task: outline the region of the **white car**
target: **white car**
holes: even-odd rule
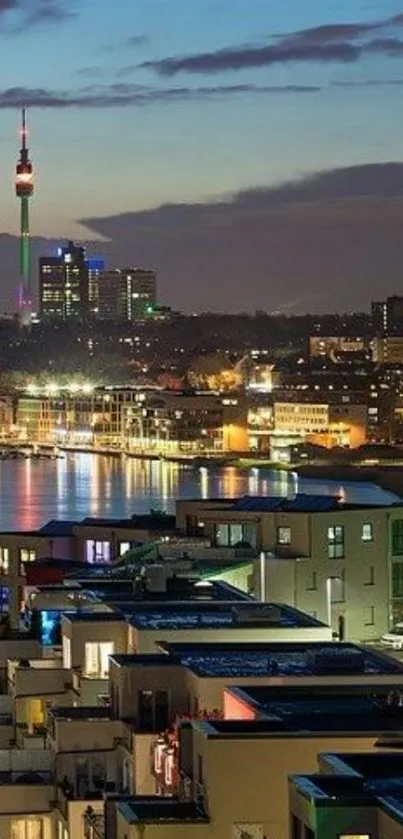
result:
[[[398,623],[391,629],[381,637],[381,644],[382,646],[391,648],[395,650],[403,650],[403,623]]]

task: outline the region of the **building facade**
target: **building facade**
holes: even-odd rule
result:
[[[156,273],[152,270],[137,268],[124,268],[107,271],[102,271],[97,277],[97,319],[102,320],[111,320],[123,322],[135,322],[152,316],[157,303]]]

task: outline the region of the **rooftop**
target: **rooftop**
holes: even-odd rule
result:
[[[144,823],[161,822],[200,822],[205,823],[209,821],[206,814],[197,803],[193,801],[186,802],[171,798],[164,798],[159,796],[147,797],[137,796],[132,798],[118,803],[118,810],[128,823],[133,823],[140,822]]]
[[[83,719],[87,721],[103,719],[104,720],[110,720],[110,715],[108,709],[101,706],[70,706],[68,707],[55,707],[49,708],[48,712],[54,719],[75,720],[79,720]]]
[[[321,699],[319,712],[317,712],[318,703],[313,701],[299,712],[299,708],[289,703],[278,704],[272,707],[270,716],[254,720],[236,720],[191,722],[191,725],[204,733],[207,738],[232,739],[249,739],[293,736],[304,737],[316,736],[320,733],[329,737],[370,735],[379,738],[377,743],[383,747],[389,746],[392,739],[399,749],[403,750],[403,712],[389,713],[386,707],[374,699],[359,697],[350,701],[346,697],[345,701],[330,700],[326,708]],[[388,734],[388,741],[383,737]]]
[[[382,503],[376,504],[359,504],[345,503],[342,498],[334,495],[311,495],[302,493],[290,498],[271,496],[273,497],[244,496],[231,505],[232,511],[247,512],[272,512],[295,513],[313,513],[330,512],[338,510],[362,510],[382,507],[401,506],[401,502],[392,502],[389,504]]]
[[[157,610],[155,605],[142,603],[139,609],[135,603],[132,609],[125,614],[126,619],[134,626],[140,629],[156,630],[167,629],[183,630],[197,628],[211,629],[236,626],[270,628],[309,628],[325,626],[320,622],[285,604],[252,602],[240,602],[235,605],[231,602],[218,602],[214,603],[194,601],[190,603],[174,603],[160,604]]]
[[[374,683],[369,680],[367,684],[339,684],[331,685],[325,684],[303,685],[257,685],[245,687],[229,687],[228,692],[254,711],[257,719],[269,719],[273,717],[303,721],[307,720],[310,726],[317,728],[323,726],[327,729],[345,722],[350,726],[349,720],[365,715],[376,715],[381,716],[389,721],[393,719],[397,730],[403,730],[403,709],[395,706],[389,707],[387,703],[391,689],[391,685]],[[360,728],[360,723],[358,718],[358,728]]]
[[[375,651],[347,643],[310,643],[302,645],[298,643],[226,644],[214,642],[210,644],[193,644],[162,643],[160,647],[170,654],[166,658],[173,657],[201,677],[225,677],[300,676],[361,675],[372,676],[400,674],[403,679],[403,663]]]
[[[160,531],[174,530],[176,526],[175,516],[162,513],[160,514],[135,514],[127,519],[118,519],[98,517],[87,517],[80,521],[75,523],[76,525],[90,527],[99,527],[119,529],[145,530]]]

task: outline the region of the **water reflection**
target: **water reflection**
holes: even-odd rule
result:
[[[52,461],[0,461],[0,529],[32,529],[52,518],[79,519],[87,515],[98,516],[125,517],[137,512],[147,512],[152,508],[161,508],[173,511],[175,498],[237,497],[244,494],[255,495],[293,495],[296,491],[320,494],[339,494],[347,501],[375,503],[392,500],[393,496],[371,485],[360,483],[343,485],[326,481],[300,480],[293,473],[253,469],[239,470],[233,467],[192,469],[163,461],[142,461],[134,459],[107,458],[89,454],[69,454],[63,459]]]

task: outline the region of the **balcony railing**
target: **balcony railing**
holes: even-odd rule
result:
[[[105,819],[103,814],[95,812],[92,807],[89,807],[84,815],[84,833],[85,839],[104,839],[105,835]]]

